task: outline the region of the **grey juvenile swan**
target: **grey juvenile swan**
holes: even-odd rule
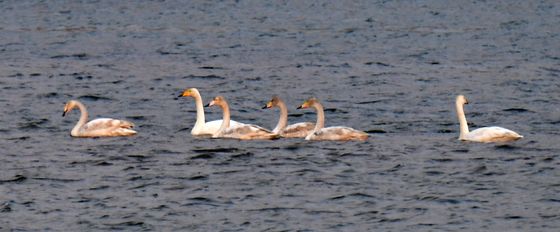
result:
[[[340,126],[330,127],[324,128],[324,110],[321,104],[318,99],[312,97],[305,101],[298,109],[302,109],[312,107],[316,109],[317,115],[317,121],[314,130],[310,134],[305,137],[306,140],[340,140],[344,141],[349,140],[359,140],[364,141],[368,139],[368,134],[364,132],[353,129],[354,128]]]
[[[302,138],[306,137],[309,133],[313,131],[315,124],[310,122],[302,122],[289,125],[287,121],[288,115],[286,104],[277,96],[273,96],[273,97],[262,109],[277,107],[280,109],[280,116],[278,122],[276,126],[272,132],[286,138]]]

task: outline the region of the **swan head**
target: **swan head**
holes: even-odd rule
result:
[[[458,95],[456,99],[456,103],[459,104],[468,104],[468,102],[467,98],[463,95]]]
[[[223,108],[223,107],[227,105],[227,103],[224,97],[222,96],[218,96],[214,97],[212,101],[211,101],[206,105],[204,106],[207,107],[217,105]]]
[[[281,101],[279,97],[277,96],[273,96],[273,98],[261,109],[271,108],[277,106],[278,106],[279,102]]]
[[[193,97],[197,95],[199,95],[199,93],[197,89],[195,88],[189,88],[185,90],[184,89],[183,93],[178,96],[179,97]]]
[[[71,100],[69,101],[65,104],[63,113],[62,115],[63,117],[68,113],[77,105],[77,101],[73,100]]]
[[[313,97],[309,98],[308,100],[304,101],[305,102],[296,109],[303,109],[311,107],[316,104],[320,102],[319,101],[317,98]]]

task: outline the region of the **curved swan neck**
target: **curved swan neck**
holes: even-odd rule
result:
[[[87,121],[88,117],[88,113],[86,107],[81,103],[77,101],[75,101],[75,104],[79,109],[81,113],[80,119],[79,120],[72,130],[70,135],[77,136],[79,135],[79,132],[82,127]]]
[[[460,125],[460,134],[459,139],[463,139],[469,132],[469,130],[463,107],[464,104],[458,101],[456,103],[456,107],[457,115]]]
[[[196,122],[194,127],[199,127],[204,126],[205,122],[205,117],[203,103],[200,93],[198,91],[194,91],[193,97],[195,100],[197,116],[196,117]]]
[[[284,129],[287,127],[287,121],[288,115],[287,108],[284,102],[280,100],[279,99],[277,106],[279,107],[280,111],[280,115],[279,120],[276,126],[273,131],[275,133],[279,133]]]
[[[221,125],[216,134],[220,134],[224,132],[230,125],[230,116],[229,107],[226,101],[224,100],[223,104],[220,104],[221,107],[223,111],[223,120]]]
[[[314,131],[317,131],[323,128],[324,128],[324,111],[323,107],[319,102],[315,102],[313,105],[313,106],[316,110],[317,116],[317,121],[315,126]]]

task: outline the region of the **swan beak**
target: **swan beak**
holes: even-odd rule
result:
[[[264,106],[261,108],[264,109],[271,108],[272,106],[272,102],[269,102]]]
[[[65,111],[63,111],[62,117],[66,117],[65,116],[67,112]]]
[[[178,96],[179,97],[186,97],[191,96],[191,91],[189,90],[185,90],[183,93]]]
[[[309,105],[308,101],[305,101],[303,104],[296,108],[299,109],[304,109],[309,107]]]
[[[207,107],[215,105],[215,101],[213,99],[212,101],[205,105],[204,107]]]

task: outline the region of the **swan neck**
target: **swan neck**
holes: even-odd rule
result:
[[[324,128],[324,122],[325,118],[324,115],[324,111],[323,106],[319,103],[317,102],[313,104],[313,106],[316,110],[317,116],[317,121],[315,126],[314,131],[317,131],[323,128]]]
[[[86,108],[82,103],[78,102],[76,102],[76,104],[80,111],[81,115],[79,120],[72,130],[71,133],[73,136],[78,136],[80,130],[87,121],[88,117],[88,112]]]
[[[194,127],[196,128],[203,127],[205,123],[205,116],[202,98],[198,92],[196,92],[193,96],[195,100],[197,116],[196,117],[196,122]]]
[[[222,123],[220,127],[216,133],[218,135],[222,134],[229,126],[230,124],[230,114],[229,107],[226,101],[224,103],[221,107],[223,111],[223,119]]]
[[[457,102],[456,103],[456,107],[457,115],[460,125],[460,134],[459,139],[463,139],[469,132],[469,130],[463,107],[464,105],[463,103]]]
[[[277,106],[279,107],[280,111],[280,115],[279,120],[276,126],[273,131],[275,133],[279,133],[287,127],[287,121],[288,115],[287,108],[284,102],[280,100]]]

